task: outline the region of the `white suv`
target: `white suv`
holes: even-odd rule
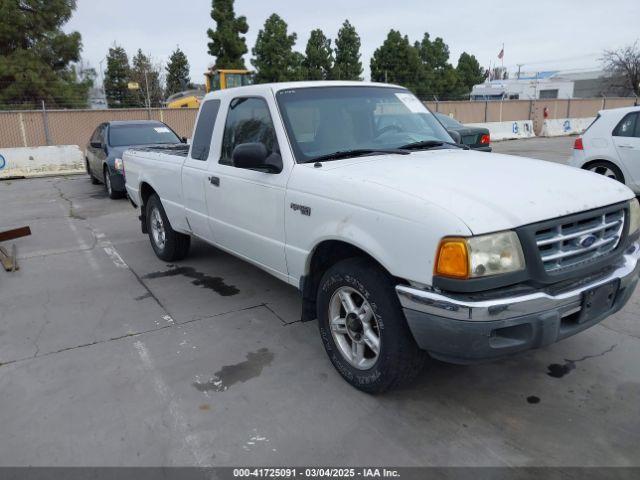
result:
[[[577,138],[574,143],[573,154],[570,160],[570,165],[595,172],[624,183],[632,189],[636,194],[640,194],[640,106],[600,111],[595,120],[582,136]]]

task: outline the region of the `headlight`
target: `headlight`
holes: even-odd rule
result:
[[[629,235],[633,234],[640,229],[640,205],[637,199],[632,199],[629,204],[629,213],[630,217],[629,222]]]
[[[114,167],[117,171],[122,172],[123,172],[124,168],[123,160],[119,158],[116,158],[114,161]]]
[[[460,279],[475,278],[520,271],[525,268],[524,255],[517,234],[511,230],[492,234],[465,238],[446,238],[441,241],[436,260],[434,275]]]

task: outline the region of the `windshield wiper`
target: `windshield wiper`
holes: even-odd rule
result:
[[[428,149],[438,147],[445,145],[449,145],[468,150],[469,148],[468,146],[446,141],[438,140],[424,140],[410,143],[397,148],[408,150],[413,150]]]
[[[310,163],[342,159],[351,157],[355,157],[367,155],[382,154],[397,154],[406,155],[410,153],[402,148],[391,148],[389,149],[355,149],[339,151],[324,155],[312,158],[303,162],[304,163]]]

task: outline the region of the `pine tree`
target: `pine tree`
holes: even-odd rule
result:
[[[288,35],[286,22],[276,14],[272,14],[266,21],[263,28],[259,31],[255,45],[252,51],[254,57],[251,61],[256,70],[255,80],[257,83],[290,81],[300,79],[302,63],[302,55],[298,52],[294,53],[292,49],[298,36],[294,33]]]
[[[72,63],[80,61],[81,43],[81,36],[78,32],[64,33],[61,28],[70,18],[76,7],[76,2],[72,0],[58,1],[20,1],[2,0],[0,4],[0,84],[0,108],[32,108],[44,100],[48,106],[70,108],[79,107],[86,108],[88,101],[88,91],[91,86],[91,77],[86,75],[83,79]]]
[[[475,56],[464,52],[460,55],[456,69],[461,85],[464,89],[464,93],[470,93],[474,85],[482,83],[485,77],[484,69],[480,65]]]
[[[133,106],[133,99],[131,93],[128,88],[128,84],[131,78],[131,74],[128,57],[125,50],[121,47],[114,44],[109,50],[107,57],[107,66],[104,81],[104,88],[106,95],[109,108],[125,108]]]
[[[168,97],[176,93],[186,90],[190,87],[190,78],[189,74],[190,68],[186,55],[178,46],[175,51],[170,56],[168,65],[166,67],[166,96]]]
[[[345,80],[361,80],[363,70],[361,60],[360,51],[361,41],[355,29],[346,19],[337,35],[336,43],[334,70],[332,75],[334,79]]]
[[[215,68],[238,69],[244,69],[245,65],[243,57],[247,52],[246,40],[242,35],[246,34],[249,28],[245,17],[241,16],[236,18],[234,10],[234,0],[212,0],[212,6],[211,17],[216,23],[216,30],[208,29],[207,34],[211,40],[208,44],[208,51],[210,55],[216,57]]]
[[[454,98],[460,95],[461,85],[456,69],[449,62],[449,48],[440,36],[431,41],[429,33],[425,33],[421,42],[416,42],[415,46],[422,62],[419,84],[416,92],[419,97],[431,99],[435,97],[441,100],[449,98]]]
[[[401,85],[415,92],[419,86],[421,64],[419,53],[415,47],[411,45],[407,36],[403,36],[400,32],[392,29],[388,34],[386,40],[374,53],[371,60],[371,77],[372,81],[393,83]]]
[[[158,66],[153,64],[149,56],[145,55],[140,48],[132,61],[131,76],[131,81],[138,83],[139,89],[134,92],[136,106],[141,107],[160,107],[164,98],[164,92],[161,85],[161,70]]]
[[[304,69],[304,77],[308,80],[325,80],[330,79],[334,61],[333,56],[333,51],[331,45],[331,40],[326,37],[321,29],[316,29],[311,32],[305,51],[306,56],[303,63]]]

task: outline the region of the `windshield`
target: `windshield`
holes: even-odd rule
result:
[[[301,163],[317,157],[341,151],[360,149],[395,149],[414,142],[429,141],[452,142],[451,137],[428,109],[407,89],[382,87],[350,87],[326,87],[291,89],[277,92],[277,100],[297,161]]]
[[[173,144],[181,142],[175,133],[165,125],[159,124],[140,124],[118,125],[112,125],[109,129],[109,145],[114,147],[125,146],[163,144]]]

